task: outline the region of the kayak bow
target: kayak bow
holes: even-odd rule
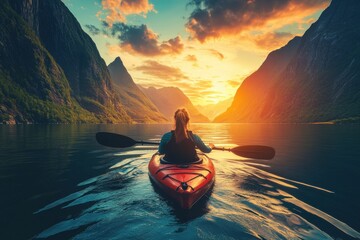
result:
[[[183,209],[189,209],[208,192],[211,187],[213,186],[215,178],[215,168],[210,158],[204,154],[198,153],[198,157],[202,160],[198,163],[184,164],[173,164],[165,163],[161,160],[163,156],[157,153],[152,156],[148,166],[149,174],[152,181],[170,197],[180,205]]]

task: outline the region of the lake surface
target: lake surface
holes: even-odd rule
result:
[[[245,159],[228,152],[214,151],[208,155],[213,159],[217,172],[215,186],[191,211],[184,211],[161,194],[149,181],[147,163],[157,147],[139,146],[126,149],[112,149],[97,144],[94,137],[96,132],[105,131],[124,134],[138,140],[159,141],[163,133],[171,129],[172,125],[50,125],[0,126],[0,239],[192,239],[360,239],[360,186],[360,125],[305,125],[269,124],[192,124],[192,130],[202,137],[205,142],[212,142],[219,146],[227,146],[255,144],[273,146],[276,150],[276,157],[271,161]]]

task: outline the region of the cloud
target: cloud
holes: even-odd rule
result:
[[[150,4],[148,0],[102,0],[101,3],[103,11],[101,11],[96,15],[100,16],[104,14],[106,15],[105,20],[110,26],[116,22],[126,22],[126,16],[135,14],[137,15],[141,15],[145,17],[148,12],[153,11],[155,12],[154,5]]]
[[[89,24],[85,25],[85,26],[92,35],[96,35],[100,34],[101,30],[95,26],[93,25],[87,25]]]
[[[200,51],[204,52],[206,54],[210,53],[213,56],[219,59],[220,60],[222,60],[226,57],[222,53],[214,49],[209,48],[207,49],[205,48],[201,48]],[[196,56],[191,54],[188,54],[185,59],[188,61],[191,61],[196,62],[198,60]],[[186,49],[192,52],[199,50],[198,48],[191,46],[186,46]]]
[[[194,99],[200,100],[200,102],[206,99],[212,98],[217,99],[220,97],[223,98],[223,95],[219,94],[219,92],[215,90],[201,90],[188,88],[184,88],[183,90],[186,95],[193,100]]]
[[[236,88],[234,87],[239,87],[240,86],[240,82],[235,80],[228,80],[227,82],[231,87]]]
[[[208,80],[204,80],[196,79],[197,80],[187,81],[186,85],[182,86],[182,88],[185,94],[189,97],[193,99],[203,99],[209,95],[211,95],[218,92],[218,90],[216,89],[211,89],[213,86],[213,82]]]
[[[244,31],[251,31],[266,27],[268,25],[277,28],[281,27],[308,16],[315,12],[328,6],[330,0],[266,0],[261,1],[255,0],[225,0],[221,1],[207,0],[191,0],[191,3],[196,7],[189,17],[186,27],[192,37],[202,42],[212,38],[217,38],[222,36],[238,34]]]
[[[184,74],[181,70],[181,69],[161,64],[155,61],[150,60],[144,62],[146,63],[142,65],[134,68],[135,70],[142,71],[142,73],[148,75],[165,80],[169,80],[172,81],[189,79],[189,77]]]
[[[214,49],[207,49],[209,52],[220,60],[223,60],[224,59],[224,55],[218,51]]]
[[[254,37],[254,41],[257,46],[264,49],[271,50],[278,48],[285,45],[288,42],[293,38],[294,38],[294,35],[290,33],[284,32],[270,32],[265,34],[264,34]]]
[[[155,33],[145,25],[136,26],[128,25],[121,23],[116,23],[110,26],[104,21],[104,26],[109,28],[112,36],[116,37],[120,40],[120,44],[123,49],[129,53],[138,54],[146,56],[153,56],[173,54],[178,54],[183,51],[184,45],[180,36],[170,39],[166,41],[160,42],[157,34]]]
[[[189,54],[189,55],[186,56],[185,59],[187,61],[196,63],[197,61],[197,57],[194,55]]]
[[[194,89],[207,89],[213,87],[213,85],[212,81],[206,80],[197,80],[194,87],[196,88]]]

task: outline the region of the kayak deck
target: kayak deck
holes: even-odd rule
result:
[[[154,154],[149,163],[149,175],[152,181],[158,186],[170,197],[178,203],[183,209],[190,209],[213,185],[215,178],[215,170],[212,161],[204,154],[199,153],[198,156],[202,160],[200,163],[178,164],[162,163],[161,159],[164,155]]]

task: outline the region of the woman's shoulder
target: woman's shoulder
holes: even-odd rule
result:
[[[200,138],[198,135],[191,131],[188,132],[193,136],[191,137],[195,137],[193,138],[198,139]]]
[[[164,134],[163,134],[162,138],[167,138],[172,136],[172,131],[168,132]]]

